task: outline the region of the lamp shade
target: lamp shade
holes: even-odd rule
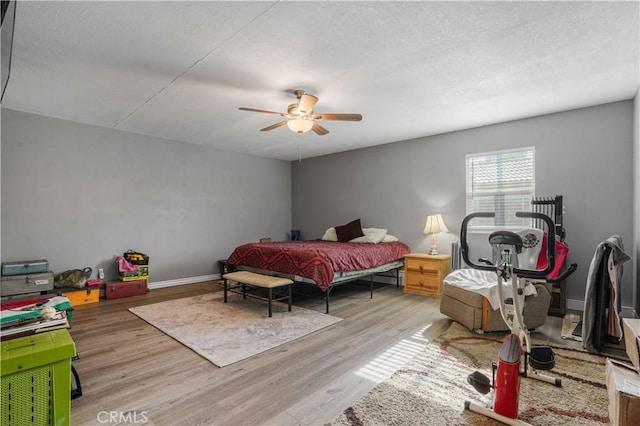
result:
[[[425,234],[433,234],[441,232],[450,232],[446,226],[443,221],[441,214],[435,214],[433,215],[428,215],[424,231]]]
[[[312,95],[307,94],[303,94],[300,98],[297,108],[300,114],[305,115],[311,114],[315,105],[318,101],[318,98]]]
[[[302,118],[290,119],[292,120],[287,121],[287,125],[289,129],[297,133],[301,133],[308,132],[313,126],[313,121]]]

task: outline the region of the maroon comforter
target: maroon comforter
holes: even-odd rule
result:
[[[226,262],[231,265],[241,265],[271,271],[299,276],[313,280],[322,291],[326,291],[337,272],[354,271],[372,268],[401,259],[410,250],[406,244],[399,242],[388,242],[376,244],[334,242],[318,240],[304,242],[285,242],[251,243],[245,244],[236,248]]]

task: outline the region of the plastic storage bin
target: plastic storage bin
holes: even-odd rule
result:
[[[57,330],[15,339],[3,341],[1,345],[1,387],[0,424],[8,426],[39,425],[70,425],[71,375],[71,360],[76,354],[75,344],[67,330]]]

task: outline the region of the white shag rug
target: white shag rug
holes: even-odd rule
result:
[[[367,395],[345,410],[325,426],[355,426],[454,425],[493,426],[501,423],[465,409],[464,402],[468,400],[482,406],[491,407],[494,391],[487,395],[478,394],[467,381],[467,376],[477,370],[491,378],[491,363],[496,360],[505,334],[476,335],[454,321],[448,331],[427,346],[424,350],[387,380],[377,386]],[[605,380],[605,357],[567,348],[556,346],[554,350],[556,364],[554,369],[545,373],[562,381],[562,388],[530,378],[520,380],[519,419],[529,424],[541,426],[576,425],[593,426],[609,424],[608,411],[608,398]]]
[[[224,303],[222,291],[197,296],[130,308],[131,312],[221,368],[312,333],[341,321],[341,318],[294,306],[289,313],[287,303],[273,302],[273,316],[268,318],[268,302],[250,298],[244,299],[239,295],[231,292],[228,296],[228,303]]]

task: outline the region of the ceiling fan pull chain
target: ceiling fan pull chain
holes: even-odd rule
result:
[[[299,133],[298,134],[298,144],[299,162],[303,161],[302,160],[302,144],[303,134],[305,134],[301,132]]]

